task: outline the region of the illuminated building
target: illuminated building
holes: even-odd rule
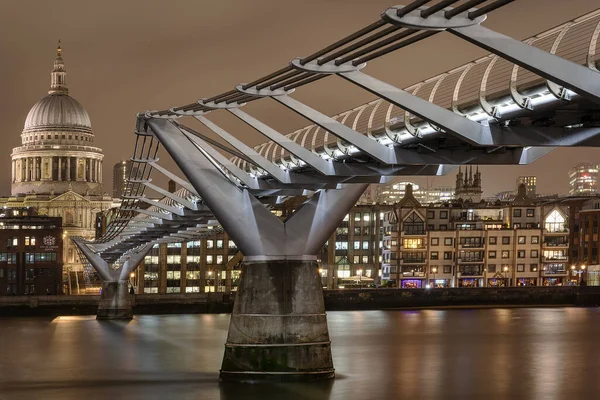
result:
[[[591,164],[588,163],[584,164],[579,164],[573,167],[569,172],[569,183],[570,187],[569,194],[574,196],[591,195],[598,193],[598,174],[599,166],[596,164]]]
[[[84,293],[85,284],[89,277],[85,274],[75,248],[69,237],[76,236],[92,239],[95,234],[95,218],[97,213],[110,208],[112,204],[112,198],[102,190],[102,150],[94,145],[95,138],[88,113],[79,102],[70,96],[66,81],[66,70],[62,55],[62,50],[59,45],[51,74],[51,85],[47,95],[37,102],[30,110],[26,118],[21,136],[22,145],[14,148],[11,155],[12,174],[11,197],[0,198],[0,206],[11,208],[34,208],[38,215],[62,218],[65,239],[60,242],[62,246],[63,268],[68,274],[65,278],[72,293]]]
[[[536,197],[537,176],[519,176],[516,181],[516,184],[517,188],[520,184],[524,184],[526,187],[526,193],[527,197],[534,198]]]
[[[126,182],[128,178],[132,171],[132,162],[128,160],[129,161],[123,161],[116,163],[113,167],[113,198],[120,198],[124,193],[126,187]],[[136,176],[138,171],[134,170],[132,176]]]
[[[0,209],[0,296],[7,295],[28,295],[62,294],[62,255],[63,243],[61,223],[61,218],[57,217],[37,216],[33,208],[19,208],[9,209]]]

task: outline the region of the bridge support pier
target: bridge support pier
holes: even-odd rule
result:
[[[102,286],[102,290],[96,318],[99,320],[126,319],[132,319],[133,315],[131,297],[129,293],[129,281],[125,280],[126,281],[103,281]]]
[[[102,289],[96,319],[101,320],[126,319],[132,319],[133,315],[131,297],[129,293],[129,276],[136,268],[145,256],[152,249],[153,244],[147,244],[131,251],[127,256],[122,264],[110,266],[109,264],[87,246],[82,238],[75,237],[71,239],[77,247],[83,254],[98,273],[102,280]]]
[[[336,189],[316,191],[296,208],[294,213],[285,220],[276,216],[245,188],[240,188],[230,180],[206,153],[197,151],[197,147],[173,122],[161,119],[149,119],[139,126],[152,131],[172,157],[191,184],[244,255],[240,282],[230,324],[220,378],[229,381],[254,381],[258,380],[291,381],[315,380],[333,378],[334,373],[320,277],[318,271],[316,255],[365,190],[368,184],[341,185]]]
[[[245,261],[242,265],[241,278],[233,311],[220,375],[220,379],[226,381],[251,381],[264,380],[287,381],[300,381],[330,379],[334,377],[334,371],[320,276],[318,274],[318,266],[315,260],[266,260],[264,261]]]

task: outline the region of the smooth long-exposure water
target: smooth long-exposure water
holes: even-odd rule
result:
[[[308,384],[218,384],[218,374],[229,322],[229,315],[192,315],[138,316],[131,322],[96,321],[94,317],[24,318],[0,319],[0,399],[286,399],[566,399],[600,399],[600,309],[565,308],[329,312],[328,318],[337,377],[334,381]]]

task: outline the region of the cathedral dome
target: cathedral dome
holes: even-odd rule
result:
[[[92,133],[90,118],[88,114],[81,104],[68,95],[68,88],[66,84],[66,71],[64,62],[62,58],[62,50],[59,43],[57,50],[57,56],[54,62],[53,70],[51,74],[51,84],[49,94],[36,103],[30,110],[26,119],[23,132],[24,134],[32,132],[45,131],[68,131],[88,133]]]
[[[92,133],[91,124],[88,114],[81,104],[73,98],[64,93],[52,93],[43,98],[34,105],[30,110],[25,121],[23,133],[42,131],[78,131],[86,133]]]

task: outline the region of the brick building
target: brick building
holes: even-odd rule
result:
[[[36,216],[33,208],[24,208],[20,209],[2,209],[0,213],[0,295],[54,294],[62,294],[62,254],[63,244],[62,219],[58,217]]]

